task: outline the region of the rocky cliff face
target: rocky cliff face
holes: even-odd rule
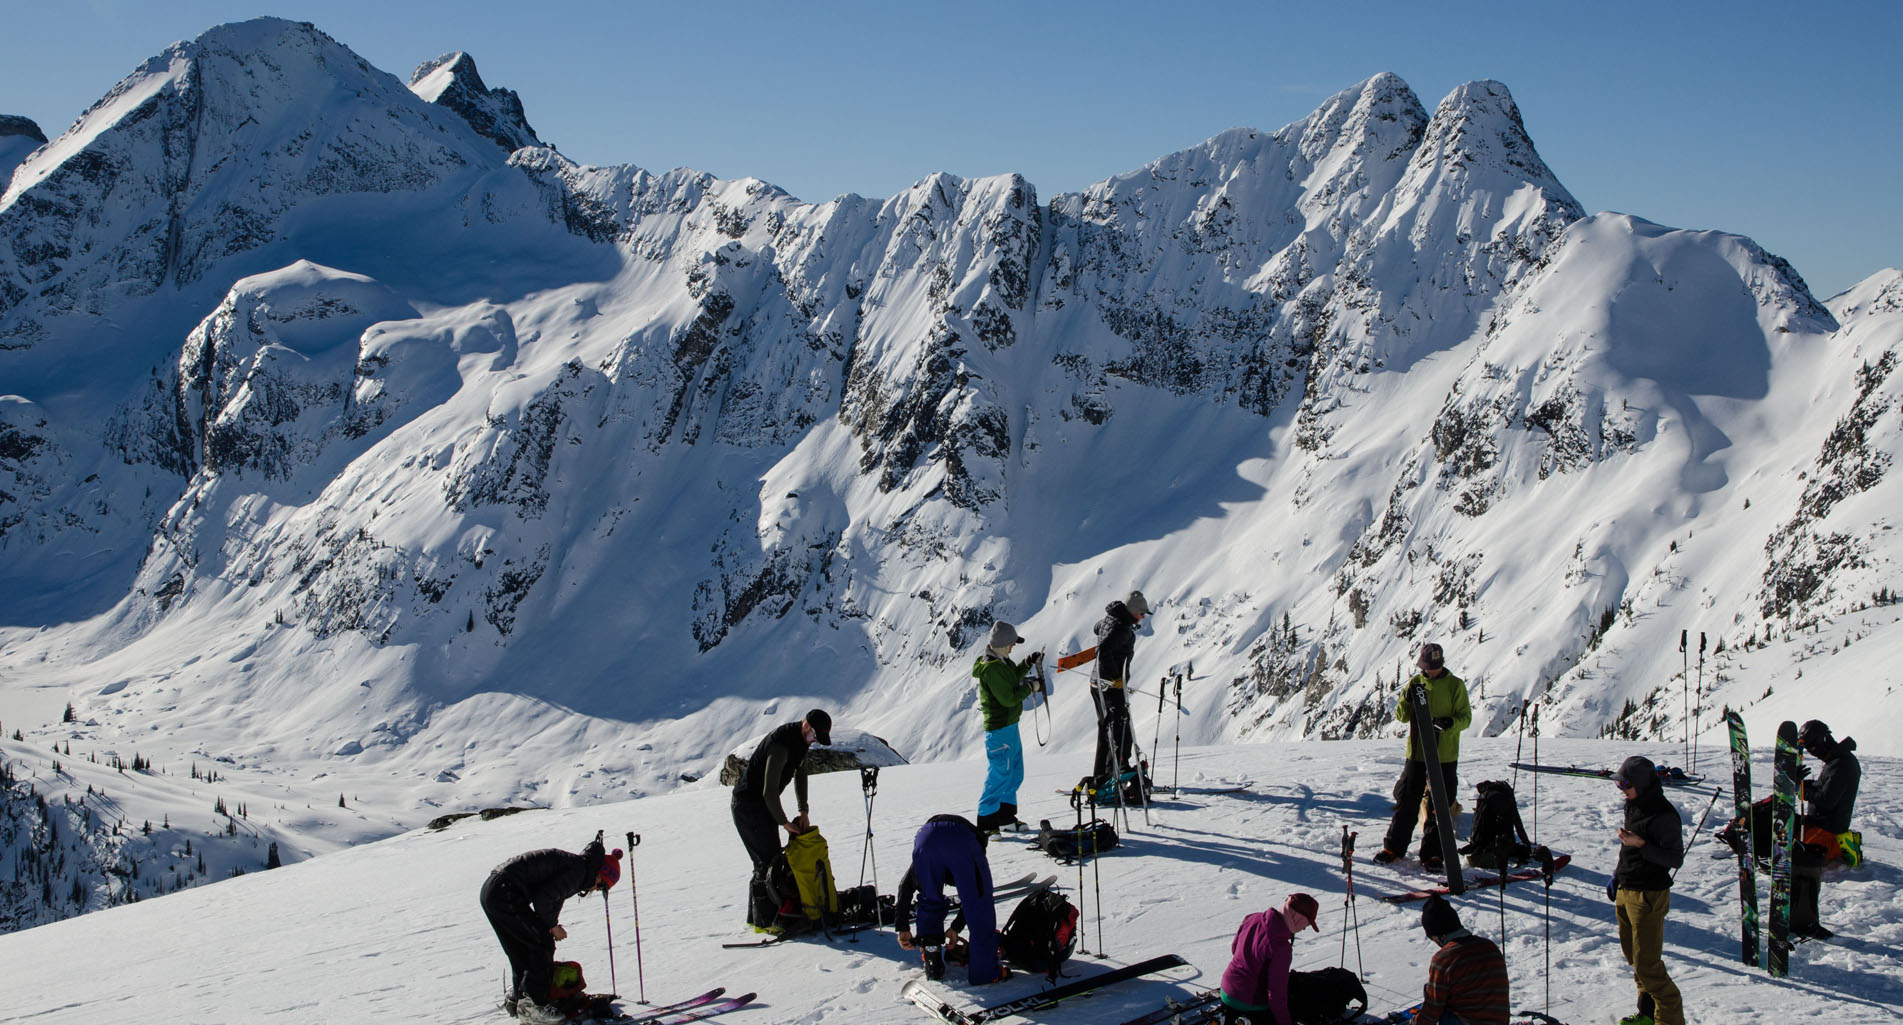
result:
[[[825,701],[916,758],[974,750],[964,661],[994,618],[1011,619],[1037,646],[1082,647],[1103,603],[1138,585],[1162,605],[1140,649],[1146,673],[1193,660],[1197,736],[1367,736],[1381,731],[1413,646],[1441,639],[1476,689],[1485,729],[1530,694],[1563,729],[1664,735],[1672,720],[1621,711],[1654,696],[1674,592],[1700,588],[1714,628],[1754,637],[1843,611],[1891,566],[1883,516],[1899,330],[1880,287],[1847,312],[1820,307],[1791,268],[1745,239],[1584,212],[1541,160],[1504,85],[1471,82],[1429,110],[1393,75],[1371,78],[1276,132],[1239,129],[1076,193],[1042,199],[1023,178],[930,176],[896,197],[806,204],[759,180],[576,164],[535,140],[512,93],[486,87],[464,54],[424,66],[407,90],[309,26],[266,20],[217,29],[150,62],[21,168],[0,206],[0,359],[21,393],[0,401],[0,541],[16,595],[81,593],[94,616],[4,649],[13,670],[52,650],[146,652],[139,664],[67,654],[60,671],[99,683],[88,712],[190,731],[203,706],[161,696],[180,685],[243,713],[260,748],[454,782],[496,804],[518,797],[530,768],[451,757],[502,693],[548,736],[644,744],[643,787],[706,773],[777,699]],[[79,544],[116,555],[54,587]],[[1064,737],[1088,737],[1086,702],[1058,709]],[[234,657],[182,661],[177,637]],[[41,625],[21,598],[7,622]]]

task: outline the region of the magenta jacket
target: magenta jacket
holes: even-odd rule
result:
[[[1232,960],[1220,979],[1224,1003],[1243,1010],[1270,1010],[1275,1025],[1286,1025],[1291,1021],[1288,1005],[1288,983],[1291,964],[1293,934],[1278,909],[1248,915],[1239,927],[1232,943]]]

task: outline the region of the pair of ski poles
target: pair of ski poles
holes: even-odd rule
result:
[[[625,834],[629,852],[628,863],[629,889],[634,926],[637,957],[637,974],[639,989],[638,1003],[644,1005],[649,1003],[645,996],[644,969],[638,907],[638,897],[632,851],[642,841],[639,834],[629,831]],[[603,890],[606,935],[611,976],[611,988],[618,993],[611,917],[607,891]]]

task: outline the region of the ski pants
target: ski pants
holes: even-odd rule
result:
[[[769,882],[769,874],[775,862],[782,856],[783,849],[780,839],[780,828],[763,800],[736,788],[730,805],[736,829],[752,864],[747,901],[749,924],[764,927],[772,925],[777,917],[780,902]]]
[[[1420,821],[1420,805],[1427,788],[1427,768],[1425,762],[1409,759],[1406,763],[1395,793],[1396,807],[1383,843],[1387,851],[1398,856],[1404,856],[1411,841],[1416,824]],[[1424,859],[1458,856],[1456,852],[1442,852],[1436,809],[1430,807],[1426,818],[1419,856]],[[1457,762],[1446,761],[1439,765],[1450,802],[1456,792]]]
[[[995,815],[1004,806],[1016,807],[1019,788],[1023,781],[1025,772],[1024,753],[1018,724],[1012,724],[985,733],[985,748],[988,765],[987,776],[978,807],[980,820]]]
[[[975,985],[993,982],[1000,976],[999,949],[992,877],[982,844],[965,824],[957,822],[927,822],[915,835],[911,865],[919,888],[915,936],[921,944],[942,942],[949,903],[944,893],[947,881],[955,888],[966,924],[969,947],[968,980]]]
[[[1653,1018],[1658,1025],[1684,1025],[1685,1020],[1680,992],[1667,973],[1662,958],[1664,929],[1670,902],[1670,890],[1637,891],[1623,888],[1617,891],[1615,902],[1620,943],[1625,959],[1633,968],[1633,976],[1641,1002],[1648,996],[1654,1004]]]
[[[1126,693],[1122,687],[1093,686],[1092,694],[1096,709],[1098,731],[1093,776],[1099,780],[1112,778],[1129,768],[1133,741],[1133,729]]]
[[[499,875],[491,875],[481,889],[480,902],[510,964],[510,998],[527,996],[539,1004],[547,1004],[552,984],[555,941],[546,924],[535,914],[526,891],[516,883]]]

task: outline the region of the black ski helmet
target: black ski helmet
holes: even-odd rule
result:
[[[1798,745],[1809,752],[1835,744],[1830,728],[1822,721],[1813,719],[1805,722],[1799,731],[1798,738]]]

